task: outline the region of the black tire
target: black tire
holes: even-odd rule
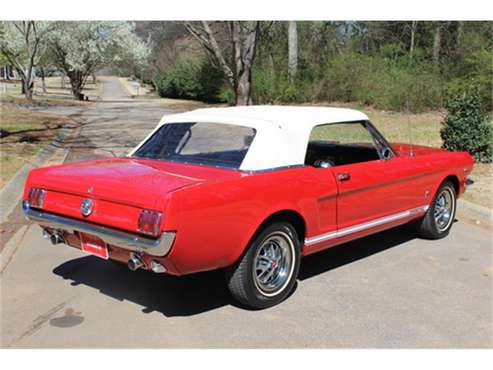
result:
[[[440,239],[446,237],[449,233],[455,218],[456,208],[457,204],[455,186],[448,180],[442,183],[436,193],[424,217],[417,222],[417,231],[419,236],[426,239],[433,239],[431,240]],[[446,221],[442,224],[436,220],[435,215],[441,205],[439,204],[442,195],[446,197],[450,197],[451,204],[450,214]]]
[[[278,304],[288,296],[295,285],[299,270],[300,260],[300,242],[295,229],[291,224],[284,222],[276,222],[267,225],[257,232],[245,252],[236,264],[226,270],[226,277],[229,289],[233,297],[239,302],[245,306],[256,309],[263,309]],[[282,256],[282,262],[278,263],[272,259],[270,265],[265,261],[271,256],[265,253],[273,248]],[[270,284],[263,283],[261,277],[266,272],[271,274],[267,280],[274,278]],[[289,267],[285,267],[289,258]],[[272,285],[272,290],[266,290]],[[260,263],[264,269],[258,267]],[[275,288],[276,284],[280,285]]]

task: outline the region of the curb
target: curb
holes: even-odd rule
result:
[[[483,224],[487,226],[493,226],[493,210],[483,206],[481,206],[463,199],[458,199],[457,216],[459,217],[463,217],[467,219],[472,219],[475,223],[479,224]]]
[[[33,169],[42,166],[42,164],[52,157],[56,151],[67,137],[67,132],[62,130],[54,139],[37,153],[33,160],[24,164],[21,168],[14,176],[0,191],[0,224],[6,222],[10,214],[18,204],[22,196],[25,182],[29,172]]]

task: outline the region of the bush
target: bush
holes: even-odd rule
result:
[[[156,82],[158,94],[162,97],[185,99],[196,99],[208,102],[215,102],[220,101],[219,94],[224,83],[224,78],[222,72],[211,64],[207,62],[199,63],[194,63],[186,62],[177,64],[168,72],[158,77]]]
[[[355,53],[344,53],[332,59],[327,68],[324,87],[317,98],[325,100],[350,102],[355,101],[360,101],[379,109],[400,111],[409,109],[414,112],[419,112],[437,108],[442,105],[442,84],[440,78],[431,67],[417,61],[410,66],[407,58],[391,59],[381,56],[371,56]]]
[[[449,98],[446,105],[448,113],[444,121],[440,134],[443,141],[443,148],[452,151],[467,151],[474,157],[476,161],[486,163],[492,162],[493,158],[493,130],[491,125],[488,121],[488,116],[481,107],[481,97],[478,88],[467,88],[454,96]]]
[[[220,101],[228,104],[229,105],[234,105],[235,103],[235,94],[231,87],[226,85],[222,87],[222,88],[219,95],[219,99]]]

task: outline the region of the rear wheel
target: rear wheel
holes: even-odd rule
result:
[[[238,263],[228,269],[226,275],[229,289],[234,298],[244,305],[254,308],[265,308],[279,303],[288,295],[293,288],[299,271],[300,255],[300,242],[296,232],[291,224],[283,222],[276,222],[266,226],[255,236],[246,252],[241,258]]]
[[[425,216],[417,225],[418,234],[422,237],[430,239],[439,239],[447,236],[452,226],[456,210],[456,192],[453,184],[449,181],[445,181],[440,186]]]

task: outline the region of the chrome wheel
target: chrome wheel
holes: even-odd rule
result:
[[[253,274],[255,285],[264,296],[273,296],[279,294],[286,287],[290,280],[294,267],[294,245],[290,237],[286,233],[278,231],[268,235],[262,242],[255,255],[253,263]]]
[[[454,213],[455,209],[455,197],[450,188],[446,187],[437,195],[434,207],[434,217],[437,228],[440,232],[447,230],[453,220]]]

